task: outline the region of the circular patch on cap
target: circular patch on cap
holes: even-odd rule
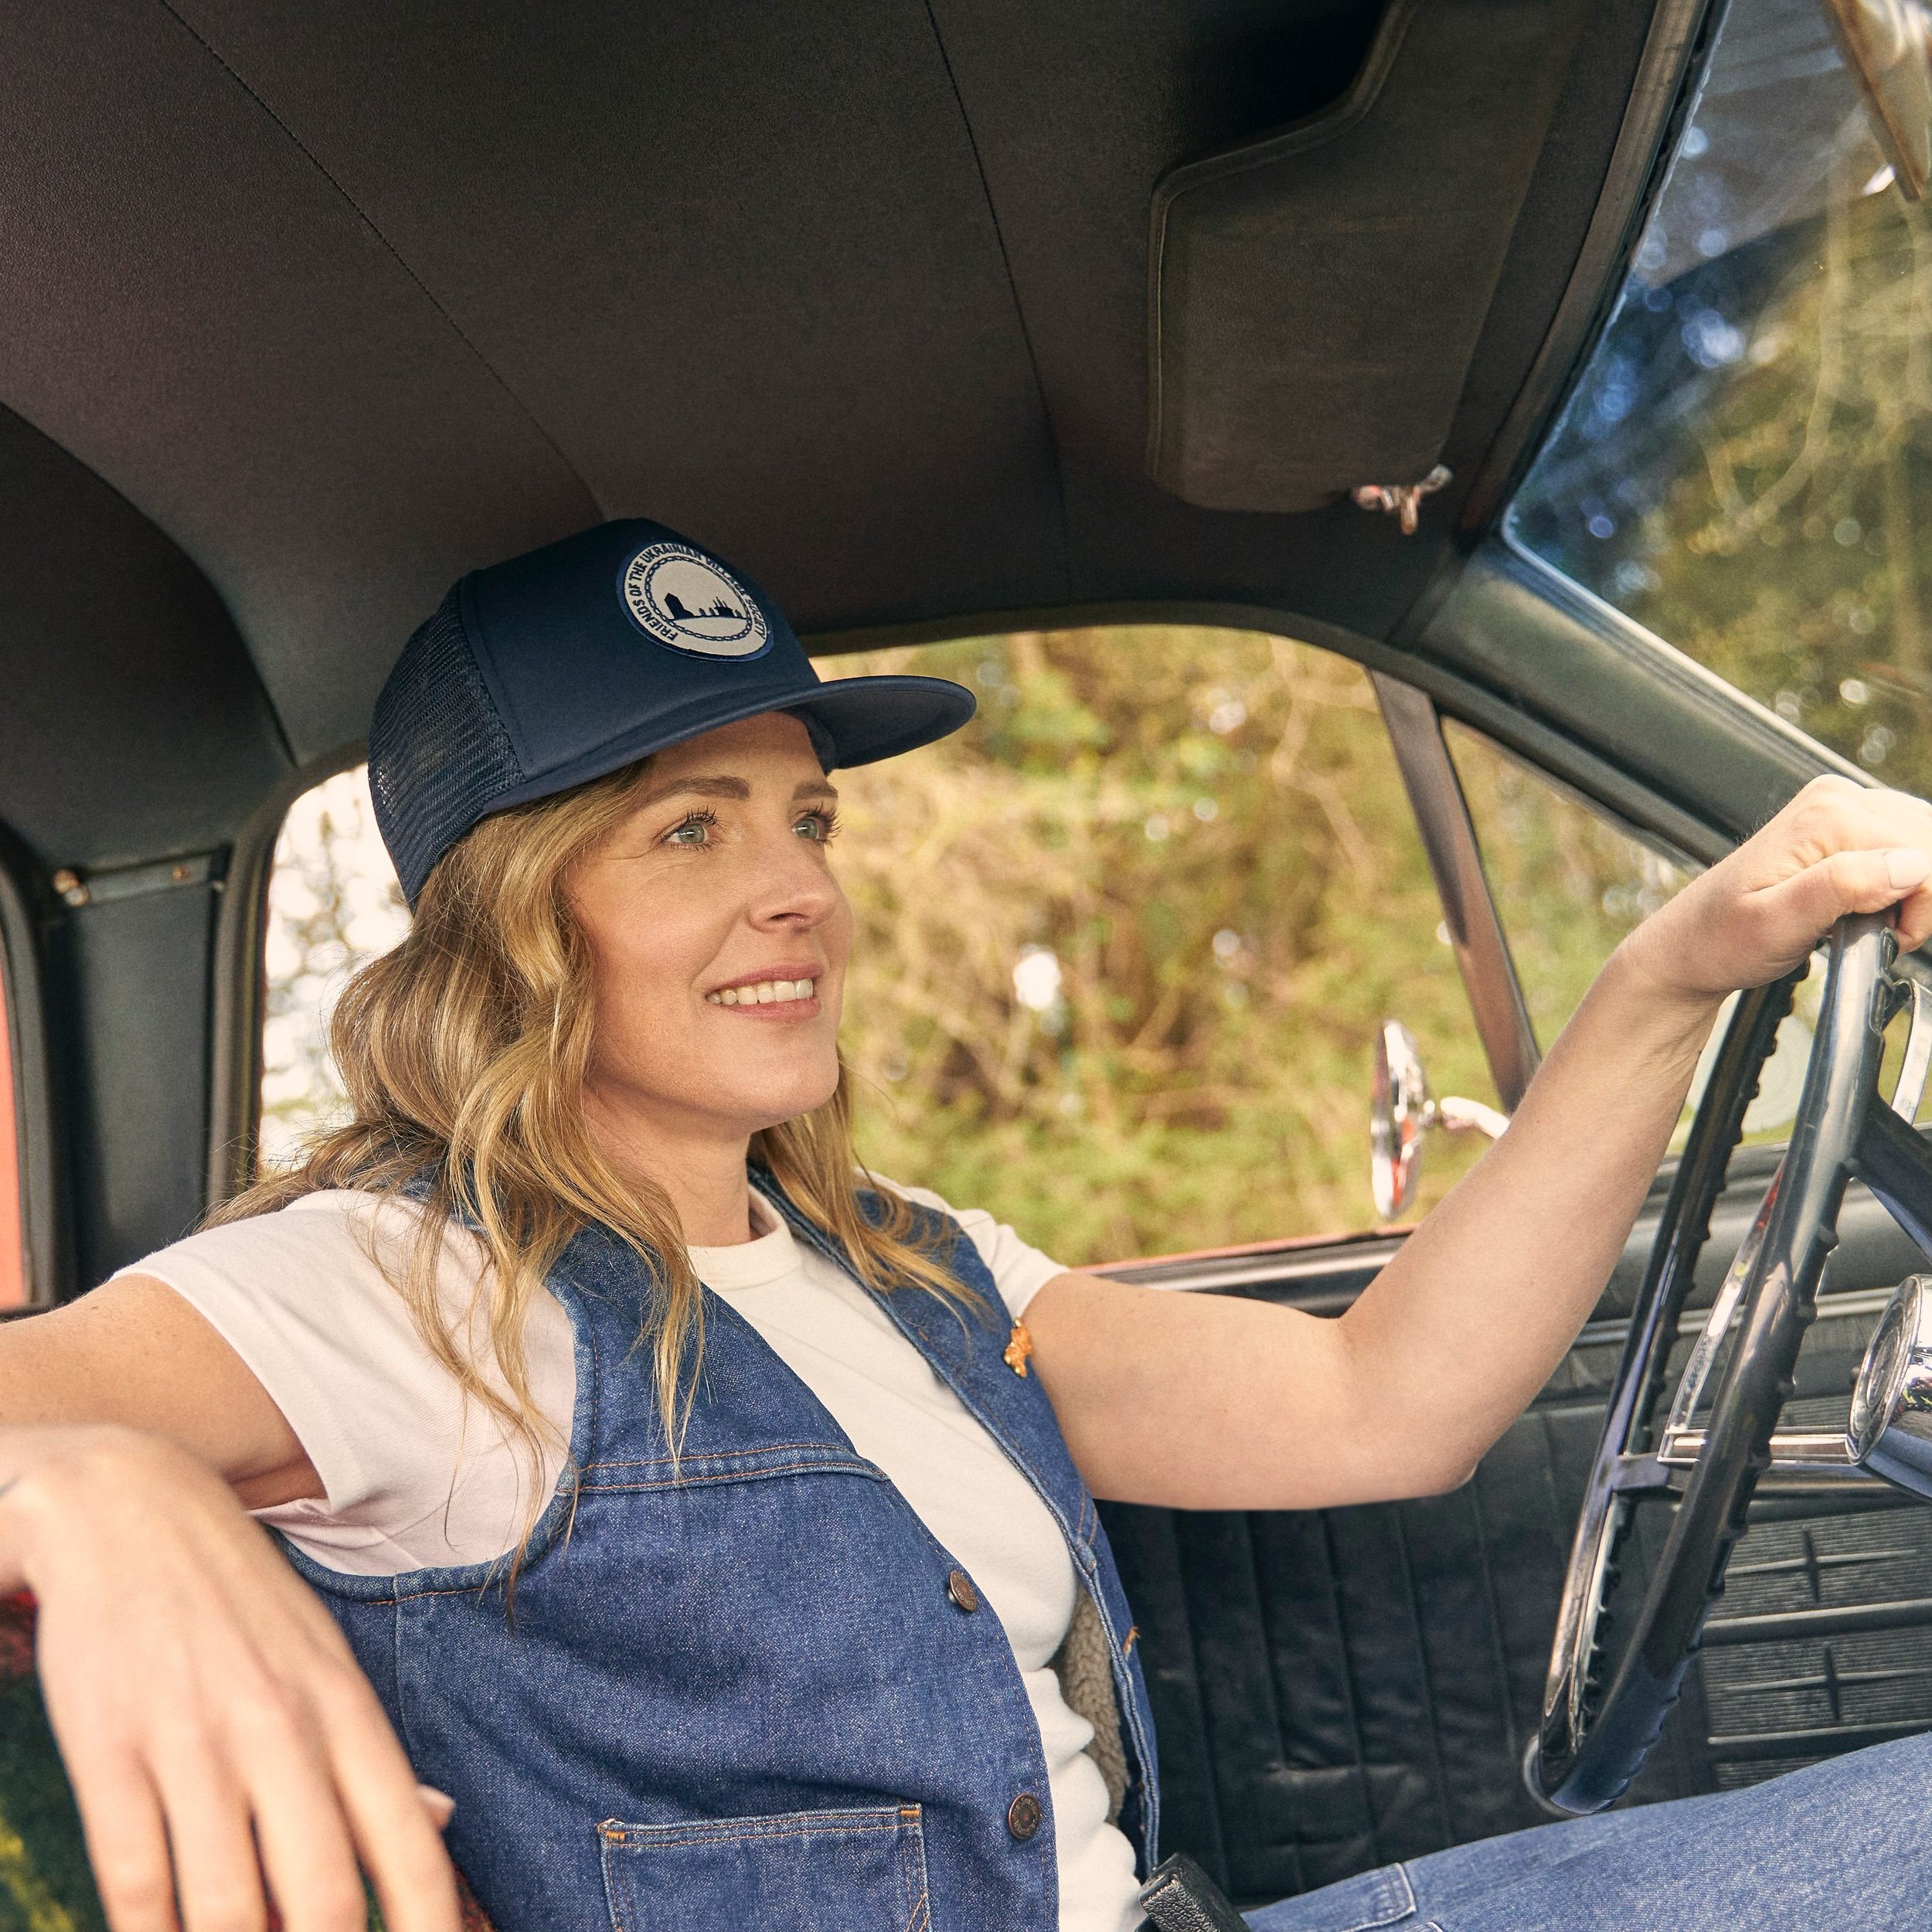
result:
[[[632,557],[619,574],[620,592],[631,617],[648,636],[673,649],[702,656],[743,659],[760,655],[770,645],[766,617],[746,589],[719,564],[688,544],[664,541],[647,546]]]

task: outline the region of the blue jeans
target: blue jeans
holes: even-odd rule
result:
[[[1254,1932],[1892,1932],[1932,1926],[1932,1733],[1853,1753],[1737,1792],[1693,1798],[1541,1827],[1423,1856],[1264,1908],[1247,1916]]]

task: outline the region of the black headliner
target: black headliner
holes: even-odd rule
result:
[[[1160,0],[1128,12],[1092,0],[720,0],[677,9],[576,1],[29,0],[13,11],[0,85],[0,205],[9,270],[0,281],[0,814],[47,864],[116,862],[219,842],[287,767],[356,736],[400,641],[458,572],[609,515],[651,514],[713,543],[764,580],[807,632],[852,632],[1100,604],[1241,605],[1386,638],[1450,556],[1458,494],[1478,471],[1549,329],[1597,199],[1651,12],[1648,0],[1603,0],[1591,15],[1526,207],[1495,211],[1515,236],[1446,454],[1459,478],[1413,540],[1345,505],[1291,517],[1195,509],[1146,479],[1146,253],[1150,189],[1175,162],[1317,110],[1347,87],[1380,17],[1373,0]],[[1534,0],[1424,0],[1465,11],[1475,32],[1535,20]]]

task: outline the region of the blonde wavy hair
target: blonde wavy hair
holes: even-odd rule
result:
[[[522,1447],[534,1475],[555,1433],[532,1400],[523,1338],[528,1311],[569,1241],[591,1224],[611,1230],[635,1253],[654,1282],[645,1330],[669,1454],[675,1458],[702,1346],[702,1297],[671,1200],[655,1182],[614,1165],[587,1129],[583,1095],[596,1035],[589,947],[568,896],[570,872],[634,811],[650,769],[648,760],[573,789],[485,819],[440,859],[421,890],[409,937],[353,976],[336,1006],[330,1037],[353,1117],[312,1141],[298,1163],[262,1177],[208,1217],[216,1226],[271,1212],[318,1189],[352,1189],[410,1204],[427,1188],[403,1266],[387,1269],[426,1345],[470,1399],[498,1420]],[[836,1092],[819,1108],[756,1134],[751,1147],[799,1213],[838,1242],[872,1291],[920,1287],[965,1304],[978,1300],[934,1259],[934,1228],[891,1189],[873,1184],[856,1161],[852,1141],[849,1076],[842,1060]],[[502,1389],[481,1373],[470,1338],[477,1309],[451,1311],[437,1282],[443,1243],[453,1218],[477,1230],[490,1264],[477,1287]],[[545,1501],[533,1482],[518,1558]]]

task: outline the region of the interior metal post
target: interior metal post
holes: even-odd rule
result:
[[[1444,910],[1445,924],[1495,1087],[1505,1111],[1514,1112],[1539,1063],[1540,1053],[1484,870],[1473,821],[1445,743],[1435,704],[1425,693],[1384,673],[1369,673]]]

